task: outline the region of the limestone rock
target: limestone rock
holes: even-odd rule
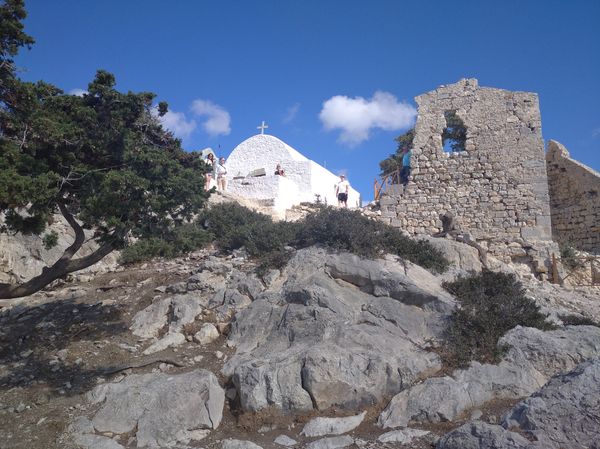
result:
[[[497,449],[544,449],[540,446],[537,446],[518,434],[507,430],[500,426],[496,425],[492,425],[482,422],[475,421],[464,425],[440,438],[436,445],[436,449],[488,449],[492,448]]]
[[[428,237],[424,239],[431,244],[437,249],[441,251],[445,257],[449,260],[452,272],[464,274],[471,272],[479,272],[482,270],[483,266],[481,262],[478,250],[475,248],[466,244],[447,238],[440,238]]]
[[[294,446],[299,443],[295,440],[291,438],[286,435],[279,435],[274,441],[276,444],[287,447],[292,447]]]
[[[186,342],[186,339],[184,335],[180,333],[168,333],[163,337],[159,340],[154,343],[143,351],[143,355],[149,355],[166,349],[170,347],[176,347]]]
[[[206,345],[210,343],[219,338],[219,332],[215,326],[211,323],[204,323],[200,329],[194,336],[194,341],[202,345]]]
[[[161,329],[167,325],[167,316],[170,306],[170,299],[164,299],[155,302],[150,305],[136,314],[133,319],[132,324],[130,328],[133,334],[142,338],[151,338],[156,337]]]
[[[112,439],[105,436],[98,435],[92,434],[85,434],[81,435],[74,435],[74,442],[85,449],[126,449],[122,445]]]
[[[194,322],[208,304],[208,299],[198,293],[193,292],[189,293],[179,294],[156,301],[144,309],[138,312],[134,317],[130,328],[133,334],[142,338],[152,338],[157,336],[161,330],[168,325],[169,333],[179,334],[184,330],[184,326]]]
[[[304,427],[301,434],[310,437],[314,437],[328,435],[338,435],[349,432],[360,425],[366,415],[366,410],[359,415],[340,418],[335,418],[317,417],[308,422]]]
[[[317,440],[312,442],[306,445],[306,449],[339,449],[344,448],[350,446],[354,443],[354,439],[347,435],[342,436],[332,437]]]
[[[169,332],[182,332],[185,325],[189,324],[194,322],[197,316],[201,314],[203,310],[203,302],[197,294],[188,294],[182,295],[177,295],[171,298],[172,318],[169,328]]]
[[[135,432],[138,447],[172,446],[180,442],[186,442],[197,437],[196,430],[214,429],[220,424],[224,403],[224,392],[211,372],[204,370],[196,370],[184,374],[172,375],[157,373],[127,376],[120,382],[100,385],[87,394],[92,404],[101,404],[100,408],[92,419],[92,424],[97,432],[110,432],[117,434]]]
[[[222,441],[221,449],[262,449],[262,447],[252,442],[244,440],[229,439]]]
[[[287,411],[321,409],[336,406],[353,409],[376,402],[409,386],[422,376],[435,372],[441,367],[439,356],[426,350],[444,329],[445,311],[451,307],[452,299],[442,288],[435,277],[407,263],[407,268],[392,260],[367,261],[348,254],[332,254],[322,249],[308,248],[296,252],[282,274],[282,285],[265,291],[235,317],[227,344],[236,347],[236,354],[224,365],[223,374],[231,377],[237,389],[243,409],[254,411],[271,406]],[[406,272],[419,274],[414,279]]]
[[[418,429],[406,428],[402,429],[388,432],[381,435],[376,440],[381,443],[387,443],[394,442],[402,444],[410,444],[414,439],[422,437],[429,434],[431,432]]]
[[[506,427],[518,426],[523,431],[531,435],[545,447],[560,447],[577,448],[600,447],[600,359],[595,358],[583,363],[570,372],[553,378],[540,390],[516,406],[512,410],[505,418],[504,423]]]
[[[397,260],[392,257],[382,260],[367,260],[355,255],[347,254],[329,254],[326,263],[326,272],[335,279],[340,279],[355,285],[365,292],[377,297],[389,297],[400,301],[405,304],[414,305],[430,310],[434,310],[446,312],[452,309],[454,305],[454,301],[452,297],[440,284],[430,272],[414,264],[405,262],[403,269],[399,269]]]
[[[498,365],[481,364],[473,361],[468,369],[458,370],[451,376],[427,379],[423,382],[397,394],[381,414],[378,422],[383,428],[405,426],[411,421],[426,422],[451,421],[469,408],[478,407],[493,399],[516,399],[528,396],[543,386],[551,376],[571,370],[578,363],[586,359],[600,355],[600,329],[592,326],[570,326],[564,329],[544,332],[537,329],[518,327],[510,331],[499,341],[499,345],[508,346],[509,350]]]

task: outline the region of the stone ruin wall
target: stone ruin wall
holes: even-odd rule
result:
[[[400,227],[415,235],[433,234],[442,230],[440,215],[449,211],[454,215],[458,229],[468,233],[495,254],[505,252],[508,243],[518,242],[517,256],[530,241],[551,241],[551,226],[548,187],[538,99],[537,94],[479,87],[476,79],[466,79],[417,97],[418,113],[413,144],[411,181],[403,195],[400,186],[392,185],[387,194],[380,199],[383,219],[394,226]],[[465,151],[449,154],[443,150],[442,135],[446,122],[444,114],[448,111],[456,111],[456,115],[463,121],[467,131]]]
[[[548,144],[548,149],[546,157],[550,195],[550,206],[554,241],[567,244],[577,249],[600,254],[600,173],[570,158],[569,152],[562,144],[551,140]]]

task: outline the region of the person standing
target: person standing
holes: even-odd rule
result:
[[[226,191],[226,182],[227,184],[226,177],[227,171],[225,167],[225,158],[221,157],[219,162],[216,166],[215,171],[217,182],[217,189],[221,191]]]
[[[209,166],[210,170],[205,176],[205,184],[204,188],[206,192],[207,191],[211,189],[210,185],[213,178],[213,175],[215,170],[215,166],[216,162],[212,153],[209,153],[205,159],[205,163]]]
[[[342,174],[339,181],[336,186],[336,194],[338,201],[338,206],[343,206],[347,208],[347,202],[350,184],[346,179],[345,175]]]
[[[403,150],[402,163],[402,167],[400,173],[400,179],[403,186],[403,194],[406,190],[406,187],[408,183],[411,170],[411,162],[412,150],[408,147],[404,147]]]

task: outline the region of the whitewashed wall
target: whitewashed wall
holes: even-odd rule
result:
[[[335,195],[335,187],[339,181],[339,177],[303,155],[276,137],[269,135],[256,135],[243,142],[234,149],[226,162],[229,184],[228,190],[244,197],[259,199],[274,199],[275,208],[280,210],[302,202],[314,202],[317,194],[328,204],[337,205],[337,199]],[[360,207],[360,194],[351,187],[349,195],[348,207]],[[266,173],[266,177],[238,179],[235,177],[244,177],[252,171],[263,167]],[[277,164],[281,164],[286,173],[285,177],[273,175]]]
[[[286,170],[292,172],[288,168],[296,165],[295,162],[304,161],[308,161],[308,159],[297,151],[274,136],[266,135],[256,135],[247,139],[238,145],[233,151],[227,160],[226,165],[228,172],[228,177],[245,176],[251,171],[258,168],[265,168],[268,175],[273,175],[277,164],[280,163]]]
[[[259,200],[273,200],[273,209],[277,212],[283,212],[299,202],[298,200],[300,196],[298,186],[292,181],[284,177],[274,175],[272,176],[256,177],[240,179],[235,179],[228,181],[227,191],[243,197]]]

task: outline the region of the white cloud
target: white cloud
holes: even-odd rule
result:
[[[197,124],[194,119],[188,120],[184,113],[169,110],[166,114],[158,118],[163,127],[169,130],[177,137],[183,139],[187,138],[197,127]],[[153,109],[153,113],[158,114],[157,110]]]
[[[79,96],[83,96],[83,95],[88,93],[86,90],[78,88],[74,88],[67,93],[70,95]]]
[[[283,123],[289,123],[294,120],[298,112],[300,107],[300,103],[295,103],[295,104],[291,106],[287,109],[286,114],[283,120]]]
[[[407,128],[412,125],[416,116],[416,111],[414,107],[406,103],[399,102],[395,96],[388,92],[376,91],[372,98],[368,100],[362,97],[352,98],[340,95],[332,97],[324,102],[319,117],[326,130],[341,129],[341,133],[337,141],[354,146],[368,139],[371,128],[378,128],[388,131],[392,131]]]
[[[596,137],[600,136],[600,127],[595,128],[592,132],[592,138],[596,138]]]
[[[209,100],[196,99],[192,104],[191,109],[193,113],[200,117],[206,117],[206,120],[202,124],[202,126],[207,133],[212,136],[224,135],[228,135],[231,131],[230,125],[231,121],[230,114],[222,107],[213,103]]]

